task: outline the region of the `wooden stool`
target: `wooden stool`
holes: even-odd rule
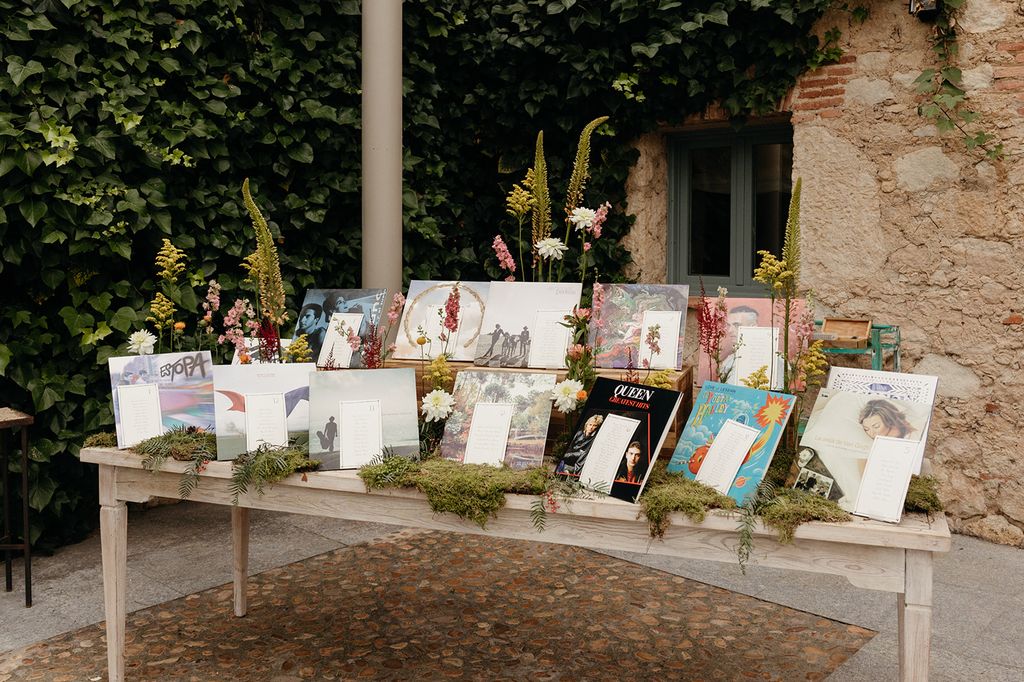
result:
[[[13,590],[12,564],[12,550],[22,550],[24,558],[25,588],[25,599],[26,607],[32,606],[31,584],[31,560],[28,491],[28,427],[34,423],[33,417],[4,406],[0,411],[0,431],[20,427],[21,437],[21,490],[22,512],[22,543],[12,543],[10,503],[11,493],[9,482],[8,460],[9,454],[5,434],[0,433],[0,470],[2,474],[3,508],[3,534],[0,538],[0,550],[4,552],[5,575],[5,585],[7,593]]]

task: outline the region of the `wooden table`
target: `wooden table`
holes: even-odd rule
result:
[[[403,489],[368,492],[354,471],[318,472],[292,476],[266,489],[264,495],[242,495],[237,506],[231,506],[230,462],[210,462],[190,499],[230,507],[232,520],[235,616],[246,615],[249,509],[261,509],[562,544],[732,563],[736,562],[737,516],[714,511],[699,525],[676,513],[663,540],[651,538],[645,518],[637,519],[638,507],[615,499],[574,501],[570,507],[548,516],[546,530],[537,532],[529,519],[533,496],[508,495],[505,508],[483,528],[450,514],[433,514],[421,492]],[[897,593],[899,632],[899,671],[901,680],[927,680],[931,631],[933,553],[950,550],[950,533],[943,515],[928,517],[908,514],[898,526],[863,519],[841,524],[813,522],[798,527],[792,544],[778,544],[775,532],[760,526],[756,529],[753,561],[759,565],[843,576],[857,587]],[[186,464],[169,461],[159,473],[145,471],[137,454],[111,449],[82,449],[81,460],[99,465],[99,489],[109,680],[119,682],[125,679],[125,662],[127,501],[142,502],[153,496],[176,498],[178,482]]]

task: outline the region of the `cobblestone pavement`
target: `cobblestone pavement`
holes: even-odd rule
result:
[[[266,681],[375,679],[550,680],[817,680],[825,677],[872,638],[874,632],[577,548],[438,532],[401,531],[367,544],[340,549],[256,575],[249,582],[249,616],[233,618],[230,584],[129,614],[127,629],[128,679],[133,680],[206,680]],[[105,639],[102,622],[0,656],[0,681],[31,680],[62,682],[106,679]]]

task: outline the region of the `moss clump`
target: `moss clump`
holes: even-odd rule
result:
[[[97,432],[87,436],[82,447],[89,448],[110,448],[117,447],[117,437],[115,432]]]
[[[485,465],[465,464],[438,458],[416,463],[395,455],[361,468],[359,474],[369,489],[380,488],[415,487],[425,494],[433,512],[449,512],[485,527],[487,520],[495,516],[505,503],[507,493],[538,494],[544,493],[550,475],[546,469],[538,468],[519,471]]]
[[[905,502],[904,508],[905,512],[922,512],[926,513],[941,512],[944,508],[937,491],[937,481],[931,476],[912,476]]]
[[[794,532],[800,524],[811,521],[842,522],[851,520],[851,515],[839,507],[834,501],[803,491],[792,489],[784,489],[778,491],[760,505],[757,511],[765,525],[777,530],[779,542],[787,543],[792,541]]]
[[[663,537],[671,522],[671,513],[679,511],[696,523],[703,521],[709,509],[733,509],[736,505],[732,499],[707,486],[684,477],[665,473],[659,468],[652,472],[648,485],[640,499],[642,512],[648,521],[652,537]]]
[[[205,459],[216,459],[216,438],[214,434],[193,427],[172,429],[163,434],[145,440],[132,447],[133,451],[158,464],[168,457],[180,461],[192,461],[199,455],[204,454],[209,455]],[[159,469],[159,465],[147,468]]]
[[[421,464],[401,456],[388,456],[362,467],[357,472],[369,491],[388,488],[411,487],[415,486],[414,474],[419,471]]]

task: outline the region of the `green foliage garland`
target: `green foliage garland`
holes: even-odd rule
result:
[[[191,255],[187,272],[165,292],[182,316],[193,316],[200,306],[193,288],[216,276],[230,301],[244,275],[236,264],[251,251],[250,228],[237,186],[247,176],[271,220],[291,311],[308,286],[357,286],[360,211],[359,2],[355,0],[244,3],[240,0],[0,0],[0,237],[0,288],[0,402],[34,414],[31,486],[32,540],[50,546],[80,537],[97,521],[95,470],[76,461],[84,435],[112,425],[106,359],[122,348],[127,334],[143,325],[147,303],[159,289],[148,262],[166,236]],[[610,115],[588,190],[616,207],[587,260],[605,276],[618,277],[629,258],[618,242],[629,228],[624,183],[637,153],[628,144],[636,135],[719,102],[734,116],[771,110],[823,47],[811,31],[829,0],[739,0],[574,2],[570,0],[427,0],[405,4],[404,215],[406,277],[480,279],[500,275],[488,260],[494,221],[504,215],[503,196],[532,160],[535,131],[546,130],[548,177],[568,178],[576,131],[599,115]]]

